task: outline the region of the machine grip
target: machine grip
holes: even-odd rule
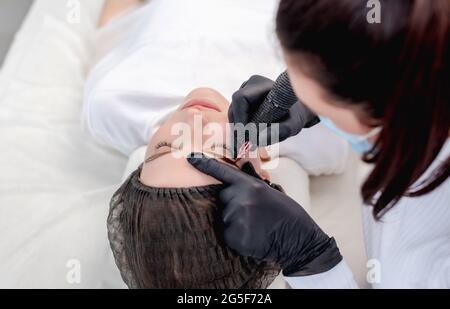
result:
[[[277,79],[272,89],[268,95],[265,100],[249,119],[251,123],[267,123],[267,124],[279,122],[281,120],[288,114],[289,110],[298,100],[292,88],[287,72],[283,72]]]

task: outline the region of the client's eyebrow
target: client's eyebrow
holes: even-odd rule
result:
[[[161,152],[160,153],[149,156],[144,162],[145,163],[147,163],[155,160],[162,156],[163,156],[172,152],[172,149],[168,149],[168,150]]]

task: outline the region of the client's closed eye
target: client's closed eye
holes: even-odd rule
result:
[[[177,150],[181,150],[183,146],[181,143],[178,147],[173,146],[173,144],[169,142],[165,141],[162,141],[160,142],[155,146],[155,150],[157,150],[163,147],[167,147]]]
[[[213,151],[216,149],[226,150],[224,151],[231,153],[230,148],[225,144],[213,144],[209,147],[211,151],[204,151],[212,155],[217,159],[221,160],[238,168],[240,167],[236,164],[239,159],[229,159],[226,153],[217,153]],[[160,157],[168,154],[172,152],[172,150],[182,150],[183,144],[178,145],[180,146],[175,146],[170,142],[164,141],[160,141],[155,147],[155,151],[156,151],[162,148],[168,148],[167,150],[161,151],[147,158],[144,162],[147,163],[152,161]]]
[[[231,150],[227,145],[223,144],[213,144],[211,147],[212,150],[216,150],[214,149],[219,148],[226,151],[227,151],[230,155],[232,151]]]
[[[155,150],[157,150],[161,148],[166,147],[177,150],[181,150],[183,148],[183,144],[178,145],[180,146],[175,146],[170,142],[165,141],[161,141],[155,146]],[[231,151],[229,147],[225,144],[212,144],[211,146],[211,150],[220,149],[224,150],[230,153],[231,153]]]

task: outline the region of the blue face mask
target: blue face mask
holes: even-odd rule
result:
[[[322,124],[329,129],[339,136],[343,138],[348,141],[353,149],[357,152],[362,154],[369,151],[373,148],[373,143],[369,142],[369,138],[373,137],[381,131],[382,127],[377,127],[372,130],[366,135],[360,135],[347,133],[336,127],[334,123],[330,119],[325,117],[319,116]]]

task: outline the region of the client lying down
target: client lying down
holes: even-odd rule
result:
[[[279,273],[279,266],[239,255],[225,245],[219,213],[220,207],[218,198],[222,185],[216,180],[194,169],[184,158],[191,152],[200,152],[269,181],[269,175],[261,167],[261,160],[268,158],[262,149],[237,161],[228,160],[227,133],[212,136],[207,132],[209,127],[219,127],[227,132],[229,102],[221,93],[231,94],[261,63],[259,59],[248,60],[253,44],[247,38],[255,34],[242,31],[221,32],[221,36],[209,37],[211,27],[221,28],[229,23],[223,15],[226,9],[230,14],[251,8],[242,2],[234,2],[237,6],[233,8],[228,1],[213,2],[196,0],[186,1],[155,0],[146,5],[123,16],[123,11],[131,9],[138,1],[105,1],[105,8],[99,23],[102,27],[96,40],[97,62],[91,71],[86,84],[83,118],[89,131],[97,141],[115,149],[128,156],[140,146],[147,144],[147,151],[144,162],[131,174],[112,197],[107,224],[109,239],[116,263],[127,286],[131,288],[266,288]],[[267,2],[254,15],[260,25],[270,22],[271,5]],[[171,131],[179,124],[184,124],[193,134],[184,134],[182,139]],[[284,68],[275,64],[260,73],[275,77]],[[200,119],[201,143],[196,140],[196,119]],[[260,51],[269,43],[257,42]],[[208,88],[195,88],[201,85],[211,86],[219,91]],[[238,51],[243,53],[243,59],[235,58]],[[210,13],[199,19],[204,9]],[[122,16],[109,23],[111,16]]]
[[[186,139],[176,137],[177,145],[173,144],[175,137],[171,133],[173,127],[181,123],[186,124],[194,131],[194,119],[202,119],[203,130],[212,124],[224,127],[228,120],[227,116],[229,103],[218,93],[211,89],[200,88],[191,92],[180,106],[157,131],[152,137],[147,147],[146,160],[137,170],[133,172],[112,198],[110,213],[108,219],[108,233],[115,259],[124,280],[130,288],[266,288],[278,274],[279,269],[276,265],[241,256],[226,246],[221,237],[221,220],[218,214],[220,207],[218,197],[222,186],[214,179],[197,171],[188,164],[184,157],[192,151],[201,152],[268,181],[268,174],[261,169],[260,154],[254,158],[242,158],[235,163],[227,159],[227,144],[214,144],[214,137],[204,138],[207,142],[196,147],[192,137],[196,134],[182,134]],[[217,137],[219,143],[223,138]]]
[[[130,157],[147,144],[145,159],[139,156],[139,167],[130,175],[113,196],[108,219],[108,235],[115,259],[124,281],[131,288],[266,288],[279,272],[278,266],[238,255],[224,244],[218,197],[222,185],[212,178],[194,169],[184,158],[191,152],[200,152],[269,182],[269,175],[261,168],[261,162],[269,158],[262,148],[235,161],[229,160],[227,131],[229,99],[243,81],[255,73],[275,79],[284,69],[284,63],[273,54],[273,43],[267,33],[271,26],[276,0],[182,0],[154,0],[135,10],[131,10],[140,3],[136,0],[107,0],[100,24],[104,25],[95,40],[96,60],[86,83],[83,110],[83,122],[95,140]],[[285,154],[296,161],[311,174],[331,174],[341,169],[344,156],[337,154],[346,152],[325,149],[322,144],[331,145],[335,137],[330,133],[320,134],[320,127],[299,136],[308,147],[299,148],[300,141],[282,143]],[[173,131],[180,123],[185,125],[189,134],[180,135]],[[296,191],[308,187],[307,178],[304,183],[296,178]],[[208,128],[222,128],[222,134],[210,134]],[[338,150],[344,143],[334,142]],[[111,22],[111,16],[121,16]]]

